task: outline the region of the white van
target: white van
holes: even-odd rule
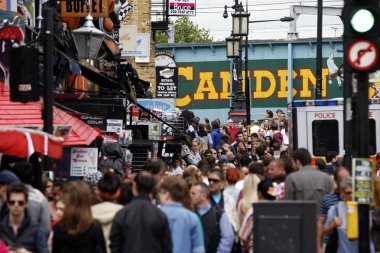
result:
[[[290,117],[290,122],[289,131],[290,141],[293,149],[301,148],[305,148],[309,150],[314,158],[319,157],[324,157],[328,151],[336,151],[339,157],[343,157],[345,153],[344,146],[344,124],[343,99],[332,99],[334,100],[300,101],[293,101]],[[370,139],[370,155],[373,156],[380,151],[380,99],[369,99],[369,107],[370,129],[369,133]]]

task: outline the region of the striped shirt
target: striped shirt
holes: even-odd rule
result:
[[[321,216],[322,216],[326,217],[331,206],[332,206],[338,203],[341,199],[338,193],[334,192],[335,193],[331,193],[324,195],[320,203],[319,214]]]

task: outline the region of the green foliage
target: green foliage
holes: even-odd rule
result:
[[[174,22],[175,31],[175,43],[182,43],[205,42],[212,42],[214,38],[212,38],[207,30],[203,28],[199,28],[198,24],[194,24],[188,17],[181,17]],[[168,43],[167,37],[165,31],[156,31],[156,44]]]

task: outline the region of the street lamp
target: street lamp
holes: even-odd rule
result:
[[[100,48],[102,44],[105,34],[104,32],[96,28],[93,23],[93,18],[90,11],[91,9],[91,5],[92,4],[88,3],[89,7],[88,10],[88,14],[85,18],[85,22],[83,26],[77,29],[72,32],[75,44],[77,48],[78,52],[80,58],[89,59],[96,59]]]
[[[227,57],[228,58],[238,58],[240,55],[240,51],[239,53],[241,38],[236,36],[232,36],[227,38],[226,37],[227,51],[226,49]]]
[[[246,36],[248,35],[249,27],[249,18],[250,14],[245,12],[239,12],[232,13],[233,23],[232,35],[235,36]]]

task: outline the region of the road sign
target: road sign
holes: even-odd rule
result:
[[[357,202],[361,204],[372,204],[374,201],[374,196],[373,171],[373,164],[371,160],[367,158],[354,158],[352,163],[353,167],[353,201]]]
[[[358,40],[349,47],[347,54],[348,62],[352,68],[361,71],[368,71],[377,64],[378,56],[378,50],[376,45],[370,41],[368,40]]]

